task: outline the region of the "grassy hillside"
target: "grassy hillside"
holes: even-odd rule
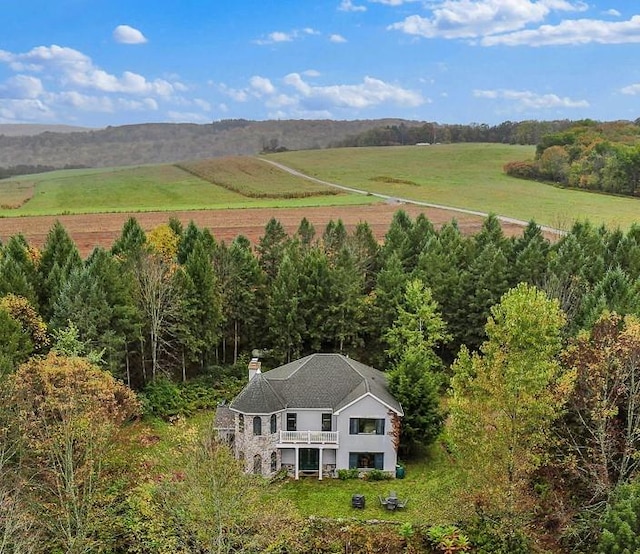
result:
[[[380,193],[427,202],[498,214],[525,220],[534,219],[538,223],[562,228],[569,226],[577,219],[588,219],[595,223],[625,229],[638,219],[640,211],[640,199],[609,196],[589,192],[563,189],[540,183],[517,179],[505,175],[501,168],[506,162],[534,157],[535,148],[527,145],[467,144],[374,148],[353,148],[290,152],[270,155],[269,158],[321,179]]]
[[[293,176],[261,161],[247,158],[240,165],[236,157],[215,164],[219,176],[224,176],[224,185],[210,182],[172,165],[157,165],[103,169],[64,170],[0,181],[0,217],[116,212],[164,211],[227,208],[344,205],[377,202],[374,198],[342,193],[336,195],[334,190]],[[252,197],[238,191],[249,188],[265,192],[264,197]],[[299,198],[290,198],[295,191],[300,191]]]

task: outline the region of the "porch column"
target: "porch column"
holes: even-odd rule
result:
[[[295,463],[294,476],[295,480],[299,480],[299,447],[295,445]]]
[[[323,476],[323,447],[319,447],[319,480],[322,480]]]

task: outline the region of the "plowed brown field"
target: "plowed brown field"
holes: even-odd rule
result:
[[[0,218],[0,238],[4,243],[10,236],[20,233],[34,246],[41,247],[49,231],[56,220],[60,221],[76,243],[83,257],[87,256],[96,246],[110,248],[115,239],[119,236],[125,221],[133,215],[146,231],[168,222],[171,217],[177,218],[186,226],[192,219],[198,227],[209,229],[217,240],[229,242],[242,233],[254,243],[263,235],[266,223],[273,217],[279,220],[290,234],[295,232],[302,218],[306,217],[315,227],[317,234],[321,234],[326,224],[331,220],[341,219],[349,231],[360,222],[366,220],[379,240],[383,238],[396,211],[401,208],[414,219],[422,212],[437,228],[455,218],[463,234],[476,233],[482,224],[482,218],[440,209],[427,208],[406,204],[377,204],[359,206],[327,207],[238,209],[168,212],[117,213],[102,214]],[[519,225],[503,223],[504,233],[510,236],[519,235],[523,229]]]

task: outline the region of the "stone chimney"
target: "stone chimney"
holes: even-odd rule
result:
[[[257,357],[253,357],[249,363],[248,368],[248,380],[250,381],[254,378],[256,374],[261,373],[261,363]]]

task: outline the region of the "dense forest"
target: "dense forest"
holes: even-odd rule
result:
[[[0,528],[0,552],[42,551],[28,540],[36,538],[52,552],[329,552],[333,546],[310,546],[287,525],[288,510],[250,510],[264,492],[241,476],[226,450],[210,440],[199,449],[182,445],[190,457],[183,473],[166,482],[133,486],[139,480],[112,445],[126,442],[126,424],[143,411],[166,416],[186,411],[179,383],[196,382],[235,394],[234,368],[244,368],[252,349],[261,348],[266,369],[315,351],[341,352],[389,372],[390,387],[405,409],[401,441],[405,456],[416,455],[425,444],[439,440],[468,476],[468,497],[459,500],[475,506],[475,519],[458,523],[471,539],[452,550],[426,540],[413,552],[476,552],[577,551],[619,552],[638,548],[639,485],[634,483],[640,462],[640,286],[640,225],[623,232],[580,222],[553,244],[532,221],[520,237],[506,238],[496,217],[489,216],[476,236],[463,236],[454,220],[437,230],[424,215],[413,219],[398,210],[381,245],[364,222],[349,233],[340,220],[317,230],[304,218],[292,237],[272,218],[255,247],[242,235],[226,245],[203,228],[173,220],[146,233],[132,217],[109,250],[98,248],[84,260],[61,223],[54,224],[42,249],[36,250],[19,235],[9,239],[0,250]],[[406,550],[415,530],[408,528],[396,551]],[[461,541],[457,528],[440,530]]]
[[[522,178],[544,180],[563,186],[609,193],[636,196],[640,185],[640,119],[634,123],[625,122],[599,123],[587,120],[574,124],[566,129],[544,135],[537,143],[535,160],[509,163],[505,167],[505,171],[510,175]]]

